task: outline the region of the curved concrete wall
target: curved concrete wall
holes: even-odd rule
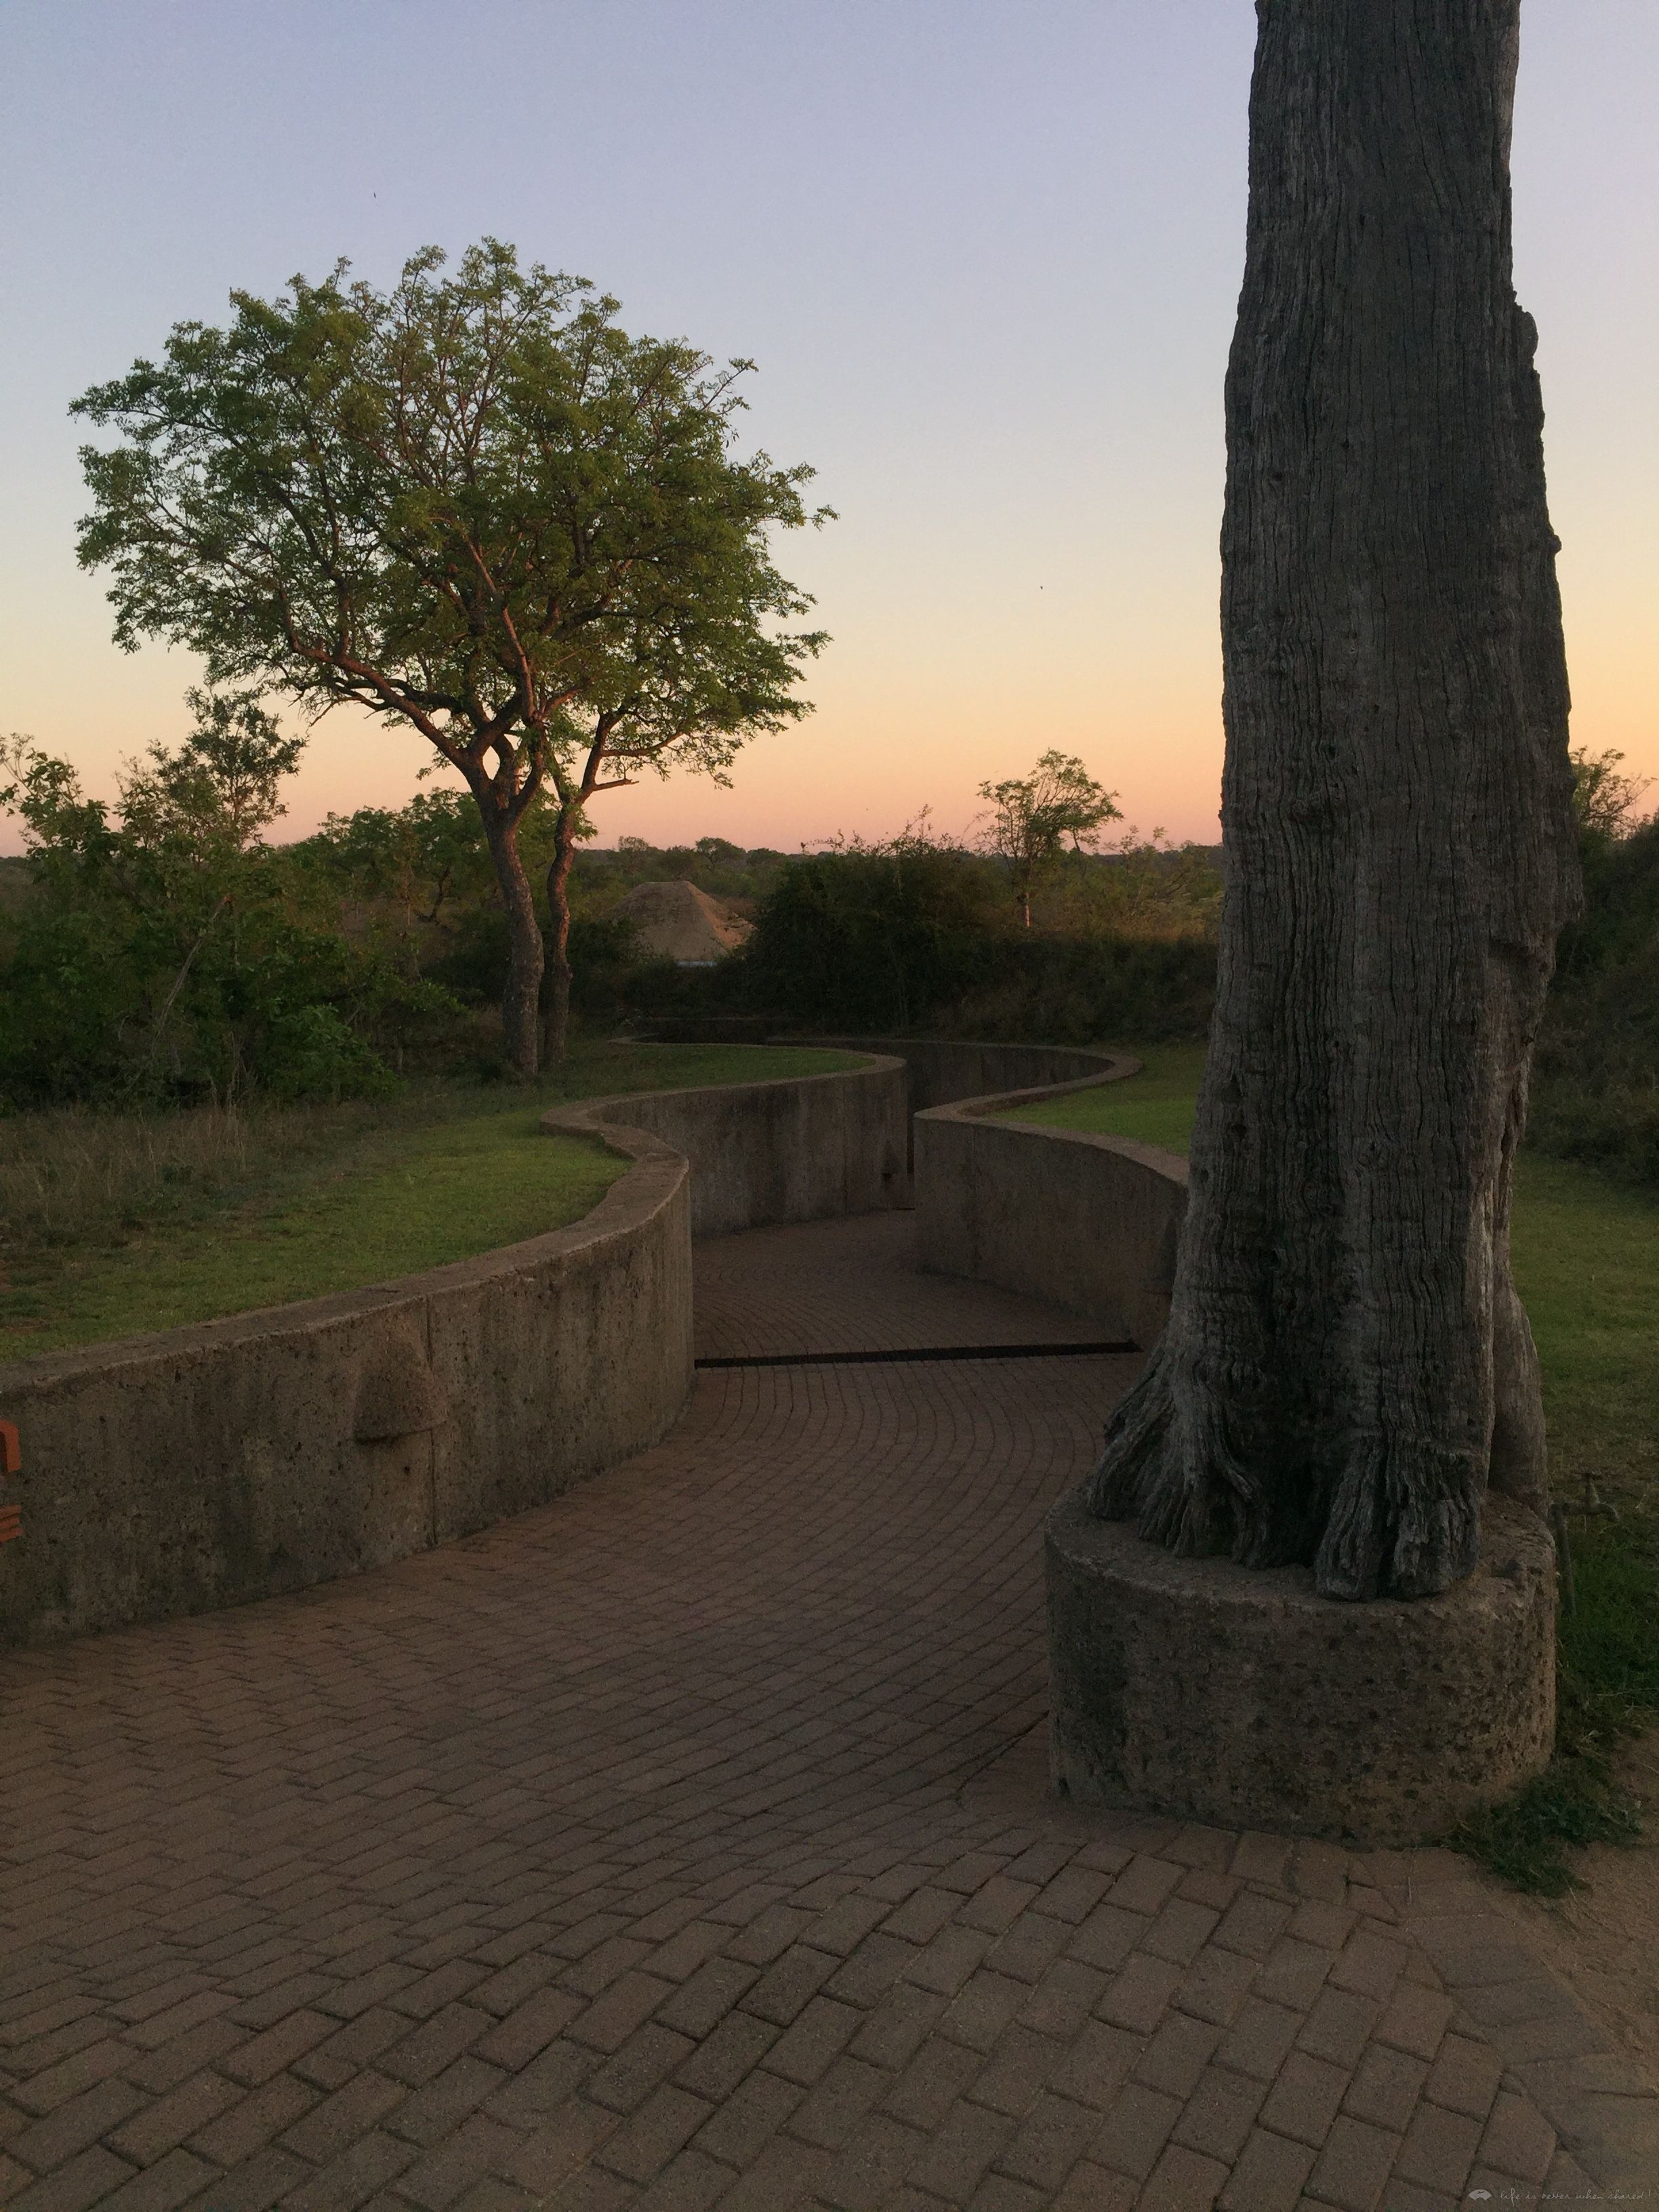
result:
[[[866,1066],[831,1075],[793,1078],[694,1091],[635,1093],[577,1103],[548,1116],[546,1126],[580,1132],[605,1122],[647,1129],[689,1160],[691,1169],[691,1234],[699,1237],[758,1226],[877,1211],[906,1204],[906,1071],[895,1057],[872,1057]]]
[[[0,1554],[0,1644],[30,1644],[289,1591],[434,1547],[550,1498],[656,1441],[681,1411],[692,1378],[691,1233],[879,1206],[902,1184],[902,1069],[893,1060],[836,1074],[584,1103],[548,1115],[544,1126],[596,1136],[635,1163],[589,1215],[571,1228],[388,1285],[0,1366],[0,1411],[21,1431],[23,1538]]]
[[[1127,1056],[1091,1048],[929,1039],[837,1036],[798,1040],[894,1057],[903,1062],[907,1170],[914,1168],[914,1115],[941,1104],[1010,1093],[1017,1087],[1036,1091],[1117,1078],[1135,1072],[1139,1064]]]
[[[1134,1072],[1139,1064],[1126,1055],[1093,1048],[931,1039],[839,1037],[811,1041],[892,1057],[905,1062],[908,1110],[917,1113],[941,1104],[1025,1091],[1109,1079]]]
[[[914,1180],[920,1264],[937,1272],[975,1278],[1048,1301],[1096,1321],[1107,1338],[1150,1346],[1166,1325],[1178,1234],[1187,1203],[1187,1163],[1179,1157],[1130,1139],[992,1119],[1014,1105],[1132,1073],[1138,1063],[1118,1056],[1110,1067],[1084,1081],[973,1099],[921,1112],[914,1122]]]

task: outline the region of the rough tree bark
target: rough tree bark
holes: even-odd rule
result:
[[[544,1058],[550,1064],[563,1060],[568,1055],[572,975],[568,950],[570,924],[569,885],[580,808],[562,805],[557,815],[553,859],[548,869],[546,885],[551,927],[548,951],[549,998],[544,1034]]]
[[[1510,1274],[1508,1237],[1514,1158],[1557,932],[1577,902],[1566,743],[1567,690],[1544,479],[1534,326],[1512,294],[1508,154],[1520,0],[1259,0],[1246,267],[1226,392],[1229,467],[1223,538],[1226,856],[1218,1000],[1191,1158],[1190,1202],[1165,1338],[1109,1430],[1090,1504],[1174,1550],[1262,1565],[1311,1562],[1321,1590],[1337,1598],[1428,1595],[1472,1571],[1486,1485],[1537,1503],[1546,1480],[1535,1355]]]
[[[517,845],[517,820],[507,821],[485,811],[485,835],[507,917],[508,940],[508,969],[502,1004],[503,1026],[509,1061],[517,1079],[528,1082],[538,1074],[540,1035],[539,999],[545,951],[532,889]]]

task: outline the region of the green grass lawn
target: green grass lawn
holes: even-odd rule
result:
[[[1143,1045],[1124,1048],[1144,1064],[1139,1074],[1065,1097],[1013,1109],[1006,1118],[1047,1126],[1127,1137],[1185,1155],[1188,1145],[1206,1048],[1200,1044]]]
[[[1565,1509],[1577,1585],[1575,1611],[1561,1620],[1558,1755],[1547,1776],[1462,1839],[1487,1865],[1524,1887],[1557,1894],[1573,1880],[1563,1849],[1577,1843],[1627,1838],[1640,1832],[1636,1809],[1614,1785],[1608,1754],[1619,1740],[1659,1716],[1659,1199],[1614,1183],[1588,1166],[1523,1153],[1518,1176],[1511,1243],[1516,1279],[1532,1323],[1542,1368],[1553,1491]],[[1204,1050],[1197,1046],[1127,1047],[1146,1063],[1141,1075],[1012,1112],[1013,1120],[1135,1138],[1184,1154],[1189,1143]],[[1595,1498],[1620,1517],[1589,1509]]]
[[[593,1139],[541,1134],[538,1121],[550,1105],[581,1097],[830,1072],[854,1064],[855,1054],[805,1048],[587,1045],[531,1091],[440,1083],[413,1087],[389,1100],[324,1108],[257,1108],[242,1115],[201,1112],[152,1121],[87,1114],[26,1116],[0,1124],[0,1210],[9,1275],[0,1287],[0,1358],[21,1357],[362,1286],[526,1239],[573,1222],[592,1209],[629,1164]]]
[[[1512,1243],[1516,1274],[1540,1352],[1557,1492],[1577,1502],[1587,1474],[1605,1494],[1648,1502],[1659,1495],[1659,1361],[1653,1357],[1659,1318],[1659,1199],[1613,1183],[1589,1166],[1524,1154],[1519,1170]],[[1142,1074],[1012,1112],[1009,1119],[1133,1138],[1185,1155],[1189,1143],[1203,1054],[1201,1045],[1131,1047],[1146,1065]]]

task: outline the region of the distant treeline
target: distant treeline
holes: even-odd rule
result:
[[[362,809],[299,841],[273,842],[281,785],[298,755],[254,701],[195,696],[198,726],[186,743],[129,766],[112,807],[87,799],[71,767],[14,740],[0,769],[0,799],[24,823],[26,854],[0,864],[0,1107],[95,1102],[164,1105],[254,1093],[302,1099],[372,1093],[414,1069],[501,1068],[501,1043],[489,1019],[507,976],[506,923],[476,808],[464,793],[426,793],[400,810]],[[578,1020],[613,1029],[670,1014],[738,1012],[787,1026],[927,1025],[1071,1037],[1134,1026],[1142,1034],[1200,1030],[1207,1014],[1218,879],[1212,854],[1154,847],[1068,854],[1043,874],[1026,930],[1003,862],[963,847],[909,833],[880,847],[850,842],[820,854],[744,848],[716,836],[662,849],[635,837],[579,852],[572,886],[573,1003]],[[648,957],[618,908],[636,884],[679,877],[730,902],[757,925],[749,948],[713,970],[687,971]],[[520,838],[532,882],[552,858],[553,818],[532,810]]]
[[[362,1095],[416,1070],[501,1072],[501,1033],[491,1018],[507,973],[506,927],[475,807],[463,793],[425,793],[401,810],[362,809],[297,842],[271,842],[284,744],[248,707],[238,728],[220,723],[130,770],[113,809],[85,799],[70,769],[14,744],[0,792],[24,821],[28,852],[0,864],[0,1109],[86,1101],[162,1105],[256,1092],[295,1098]],[[1221,879],[1218,848],[1125,841],[1107,852],[1066,851],[1037,880],[1027,928],[1006,862],[968,846],[913,831],[879,844],[847,839],[817,853],[743,848],[717,836],[661,848],[634,837],[580,852],[573,881],[574,1007],[580,1023],[607,1030],[724,1018],[823,1033],[915,1031],[1060,1042],[1201,1036],[1212,1006]],[[1534,1084],[1534,1144],[1659,1184],[1659,823],[1636,817],[1637,787],[1608,756],[1578,763],[1586,913],[1565,933]],[[634,885],[675,877],[730,902],[756,925],[744,950],[705,969],[648,958],[619,908]],[[531,814],[522,840],[532,880],[550,855],[551,825]]]
[[[910,835],[875,846],[854,841],[783,862],[755,903],[755,933],[743,951],[710,971],[637,976],[635,997],[658,1012],[747,1012],[830,1031],[926,1029],[939,1033],[1067,1042],[1115,1035],[1151,1037],[1202,1035],[1212,1001],[1220,878],[1215,853],[1199,848],[1133,847],[1108,854],[1068,854],[1034,892],[1032,927],[1026,928],[1002,863],[953,843]],[[692,878],[711,891],[722,888],[712,874]]]

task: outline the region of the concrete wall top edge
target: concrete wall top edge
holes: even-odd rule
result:
[[[1053,1140],[1113,1153],[1145,1168],[1186,1189],[1189,1183],[1189,1162],[1183,1157],[1133,1139],[1112,1133],[1006,1121],[998,1123],[999,1132],[1012,1139]],[[1088,1084],[1078,1084],[981,1099],[969,1100],[929,1109],[915,1117],[920,1121],[963,1123],[994,1119],[1013,1107],[1060,1095],[1066,1091],[1093,1087]]]
[[[577,1101],[550,1109],[543,1118],[542,1127],[550,1132],[605,1135],[606,1109],[618,1110],[619,1119],[611,1126],[627,1129],[630,1141],[637,1139],[636,1129],[618,1109],[708,1098],[732,1098],[741,1094],[845,1082],[849,1079],[889,1073],[902,1065],[901,1059],[866,1050],[860,1054],[864,1065],[853,1068],[760,1079],[748,1082],[628,1092]]]
[[[543,1267],[562,1258],[579,1264],[626,1239],[665,1205],[689,1173],[687,1164],[668,1146],[642,1133],[616,1127],[614,1148],[635,1154],[634,1165],[580,1221],[526,1240],[380,1283],[166,1329],[101,1340],[52,1353],[0,1364],[0,1395],[161,1360],[193,1361],[261,1338],[298,1337],[387,1310]],[[612,1142],[610,1132],[583,1131]]]
[[[620,1109],[639,1100],[684,1100],[838,1081],[893,1068],[897,1061],[867,1054],[864,1067],[667,1091],[615,1094],[552,1109],[541,1119],[544,1131],[592,1137],[633,1162],[629,1170],[580,1220],[537,1237],[380,1283],[161,1330],[145,1332],[0,1364],[0,1394],[33,1390],[90,1374],[170,1361],[189,1363],[259,1339],[298,1336],[544,1266],[558,1259],[580,1264],[631,1236],[665,1204],[690,1173],[687,1161],[672,1145],[628,1121]]]
[[[1003,1115],[1018,1107],[1099,1087],[1139,1073],[1144,1064],[1131,1054],[1103,1052],[1092,1055],[1108,1063],[1099,1073],[1057,1083],[957,1100],[930,1108],[916,1115],[918,1121],[979,1121]],[[1001,1125],[1010,1136],[1056,1140],[1118,1154],[1186,1188],[1188,1184],[1188,1163],[1183,1157],[1136,1139],[1115,1134],[1009,1121]]]

